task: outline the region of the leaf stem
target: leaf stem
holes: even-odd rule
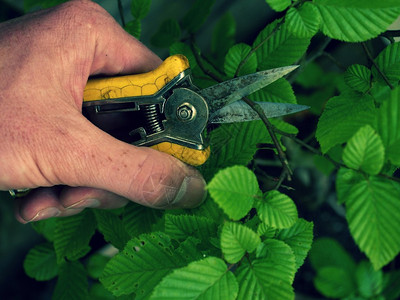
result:
[[[380,75],[381,75],[383,79],[390,88],[392,90],[394,89],[393,85],[392,85],[387,77],[379,67],[378,65],[373,58],[368,48],[365,43],[366,42],[363,42],[361,43],[368,58],[372,63],[377,70]]]

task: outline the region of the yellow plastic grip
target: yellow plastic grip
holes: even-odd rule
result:
[[[147,73],[94,79],[89,80],[84,90],[83,98],[83,102],[122,98],[126,97],[145,96],[149,96],[155,94],[174,78],[182,72],[189,68],[189,64],[187,58],[182,55],[174,55],[169,57],[156,69]]]
[[[159,91],[178,75],[189,68],[189,63],[186,57],[182,55],[174,55],[169,57],[156,69],[147,73],[103,78],[93,79],[89,80],[84,90],[83,102],[105,100],[123,98],[127,97],[150,96],[155,94]],[[192,166],[198,166],[204,164],[207,160],[210,154],[210,147],[203,150],[192,149],[181,145],[168,142],[163,142],[150,147],[152,148],[171,155]]]
[[[193,166],[200,166],[206,162],[210,155],[210,146],[203,150],[199,150],[190,148],[180,145],[168,142],[163,142],[149,147],[154,149],[171,155],[175,157],[184,162]]]

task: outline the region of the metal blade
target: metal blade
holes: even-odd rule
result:
[[[293,65],[259,72],[243,76],[226,81],[199,91],[198,93],[206,100],[209,106],[210,113],[212,113],[223,107],[232,103],[272,83],[297,68],[298,66]]]
[[[228,123],[243,122],[255,120],[259,120],[260,118],[256,111],[255,111],[248,105],[243,101],[238,101],[226,106],[211,114],[209,119],[209,123]],[[269,118],[277,117],[295,113],[308,109],[310,107],[303,105],[285,103],[259,102],[256,102],[263,110],[266,116]]]

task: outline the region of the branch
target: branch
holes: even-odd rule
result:
[[[378,72],[382,77],[386,83],[390,88],[392,91],[394,88],[392,84],[391,84],[386,76],[383,72],[379,67],[373,58],[370,52],[365,43],[366,42],[363,42],[361,43],[368,58],[372,63],[374,65]]]

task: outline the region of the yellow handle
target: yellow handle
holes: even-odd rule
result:
[[[93,79],[89,80],[84,90],[83,102],[122,98],[126,97],[145,96],[149,96],[155,94],[174,78],[182,72],[189,68],[189,64],[187,58],[182,55],[174,55],[169,57],[156,69],[147,73],[131,75]]]
[[[149,147],[154,149],[171,155],[175,157],[184,162],[193,166],[200,166],[206,162],[210,155],[210,146],[203,150],[199,150],[190,148],[180,145],[168,142],[163,142]]]
[[[84,95],[83,100],[84,102],[114,99],[129,97],[148,96],[154,95],[159,91],[167,84],[182,72],[189,68],[189,64],[187,58],[182,55],[174,55],[169,57],[156,69],[147,73],[114,77],[94,79],[89,80],[84,90]],[[192,166],[198,166],[204,164],[207,160],[210,154],[210,147],[203,150],[192,149],[181,145],[168,142],[163,142],[150,147],[161,152],[167,153]]]

